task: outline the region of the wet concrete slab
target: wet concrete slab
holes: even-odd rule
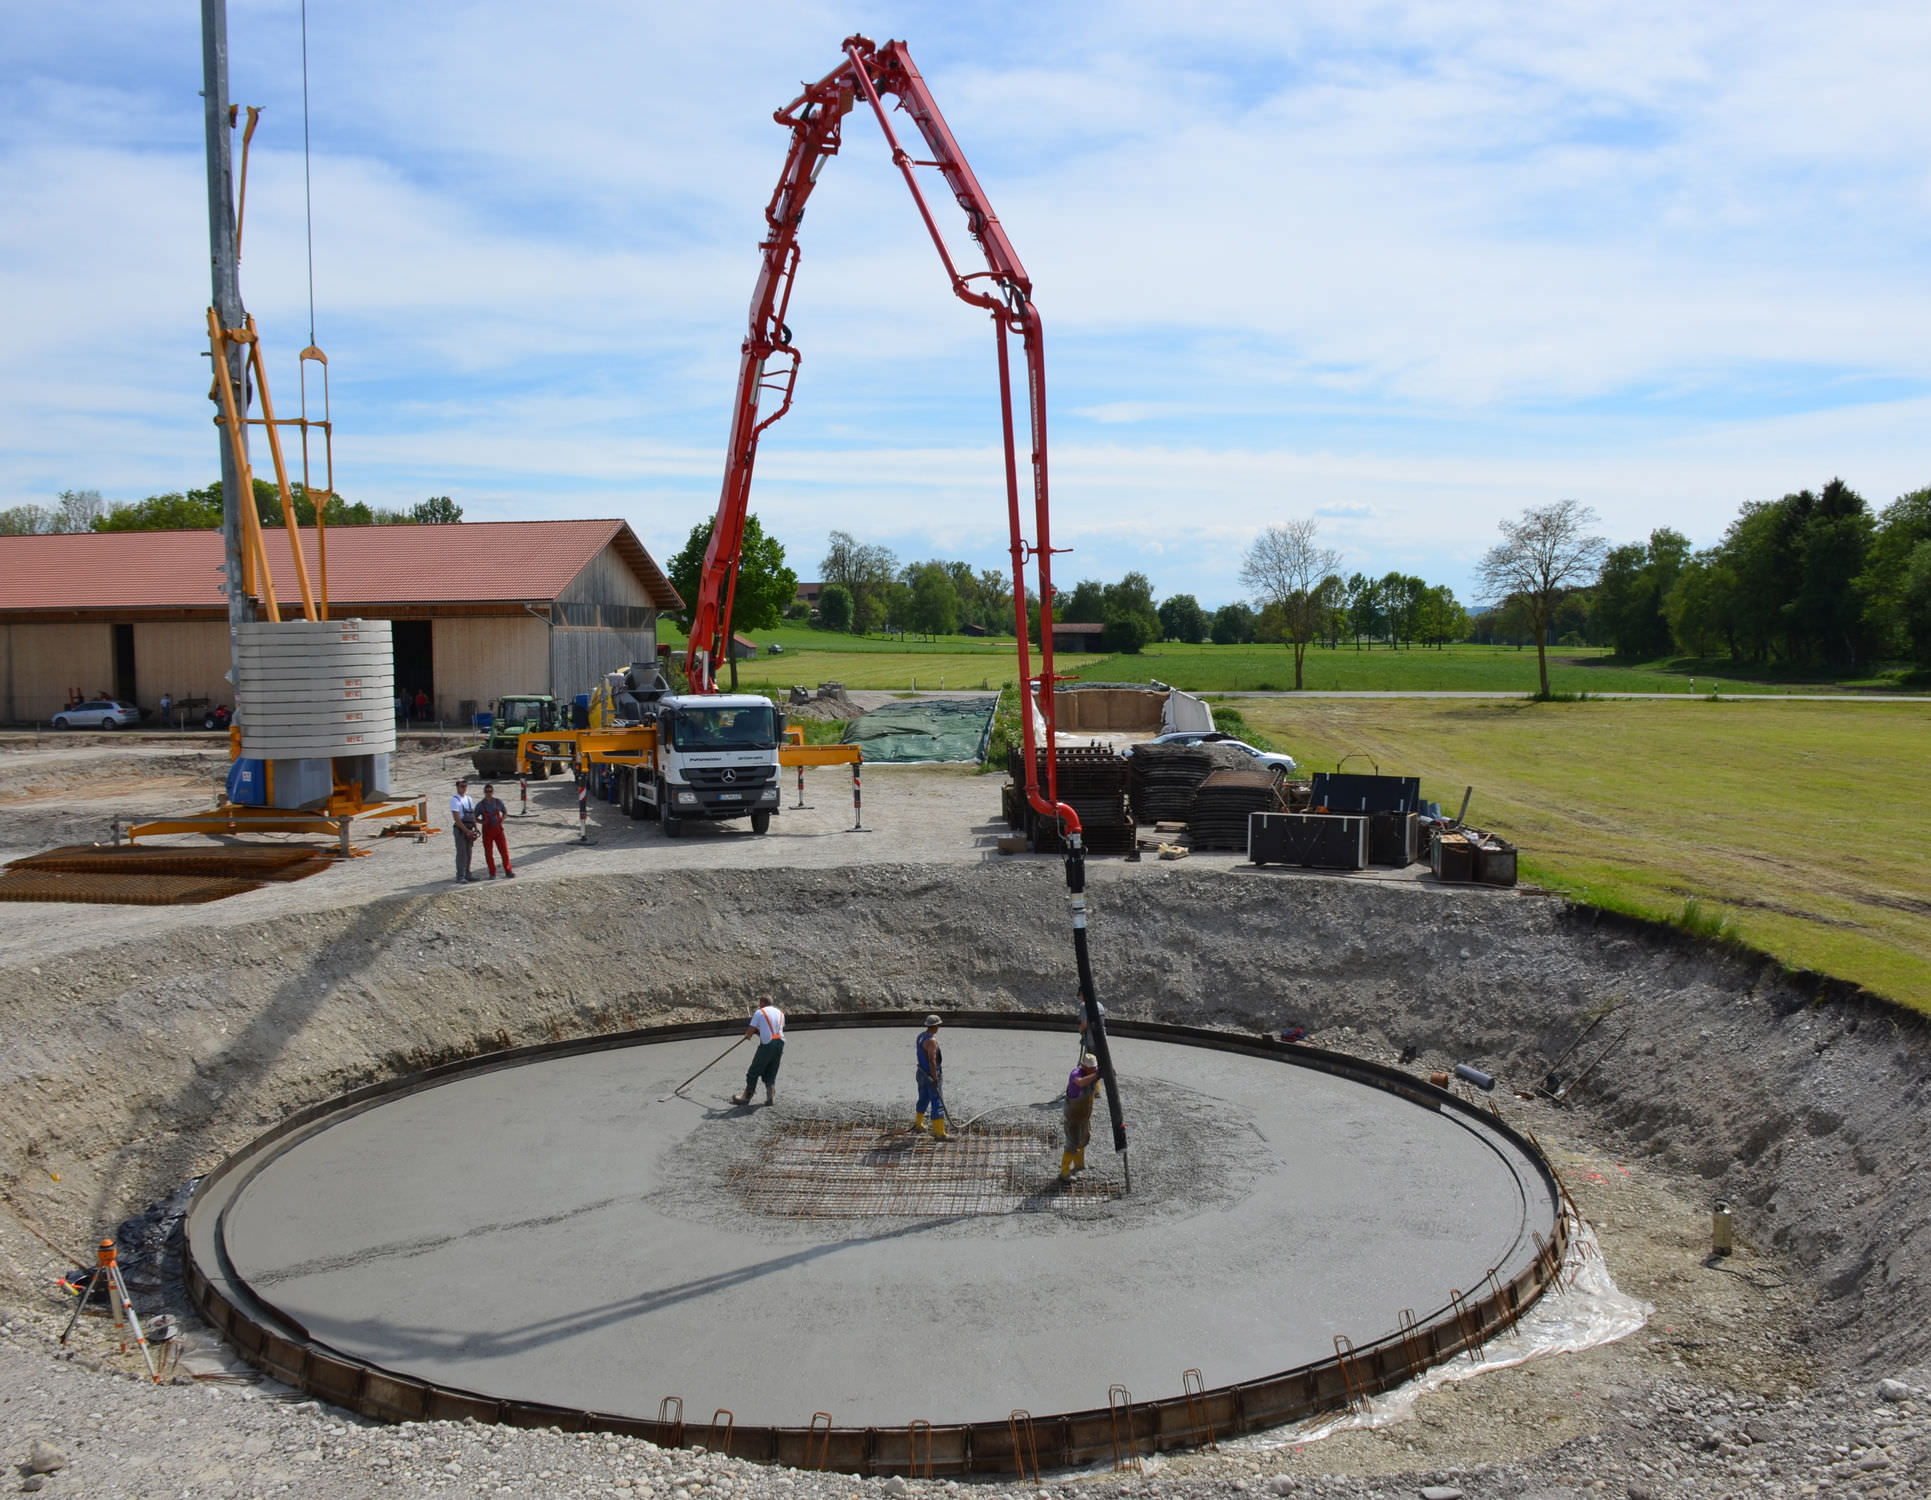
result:
[[[467,1076],[342,1114],[232,1170],[189,1224],[198,1262],[226,1261],[254,1294],[321,1343],[391,1371],[486,1395],[647,1417],[678,1394],[694,1422],[725,1406],[743,1423],[802,1425],[823,1410],[841,1427],[1002,1420],[1014,1406],[1040,1413],[1104,1407],[1115,1382],[1141,1400],[1178,1394],[1188,1367],[1214,1386],[1257,1379],[1393,1333],[1404,1309],[1424,1318],[1497,1269],[1503,1280],[1530,1261],[1558,1210],[1534,1162],[1480,1119],[1282,1060],[1159,1041],[1114,1039],[1131,1147],[1131,1194],[1100,1108],[1080,1190],[1057,1191],[1059,1095],[1076,1053],[1072,1033],[947,1027],[946,1100],[964,1139],[944,1145],[910,1135],[915,1029],[794,1029],[787,1045],[775,1108],[734,1109],[749,1044],[675,1098],[670,1090],[726,1045],[712,1036],[551,1058]],[[810,1142],[830,1134],[862,1148],[839,1165],[838,1194],[875,1169],[877,1190],[835,1199],[832,1178],[815,1194]]]

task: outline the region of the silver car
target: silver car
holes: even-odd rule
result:
[[[144,712],[138,706],[116,700],[104,699],[88,701],[66,708],[54,716],[52,722],[54,728],[63,730],[83,728],[116,729],[140,722]]]

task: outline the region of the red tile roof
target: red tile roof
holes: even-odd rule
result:
[[[660,609],[679,609],[683,602],[626,523],[620,520],[558,520],[328,528],[327,535],[331,612],[358,605],[549,602],[562,593],[604,547],[613,545]],[[222,540],[218,531],[158,531],[0,537],[0,612],[40,610],[224,609]],[[286,612],[301,602],[286,531],[276,528],[265,533],[276,593]],[[312,581],[320,582],[315,531],[304,528],[301,537]]]

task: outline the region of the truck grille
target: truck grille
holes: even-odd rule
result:
[[[775,779],[777,767],[767,764],[742,767],[685,767],[683,771],[685,782],[694,787],[724,787],[734,789],[754,789]]]

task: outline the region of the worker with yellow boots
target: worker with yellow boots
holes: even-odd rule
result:
[[[917,1088],[918,1094],[913,1130],[924,1131],[929,1113],[934,1140],[947,1140],[947,1118],[942,1093],[942,1055],[938,1040],[938,1032],[942,1022],[937,1014],[928,1014],[924,1029],[915,1042]]]
[[[1090,1123],[1101,1077],[1096,1055],[1082,1052],[1079,1064],[1069,1075],[1064,1102],[1064,1146],[1059,1177],[1060,1183],[1070,1183],[1073,1172],[1085,1170],[1084,1153],[1090,1137]]]

